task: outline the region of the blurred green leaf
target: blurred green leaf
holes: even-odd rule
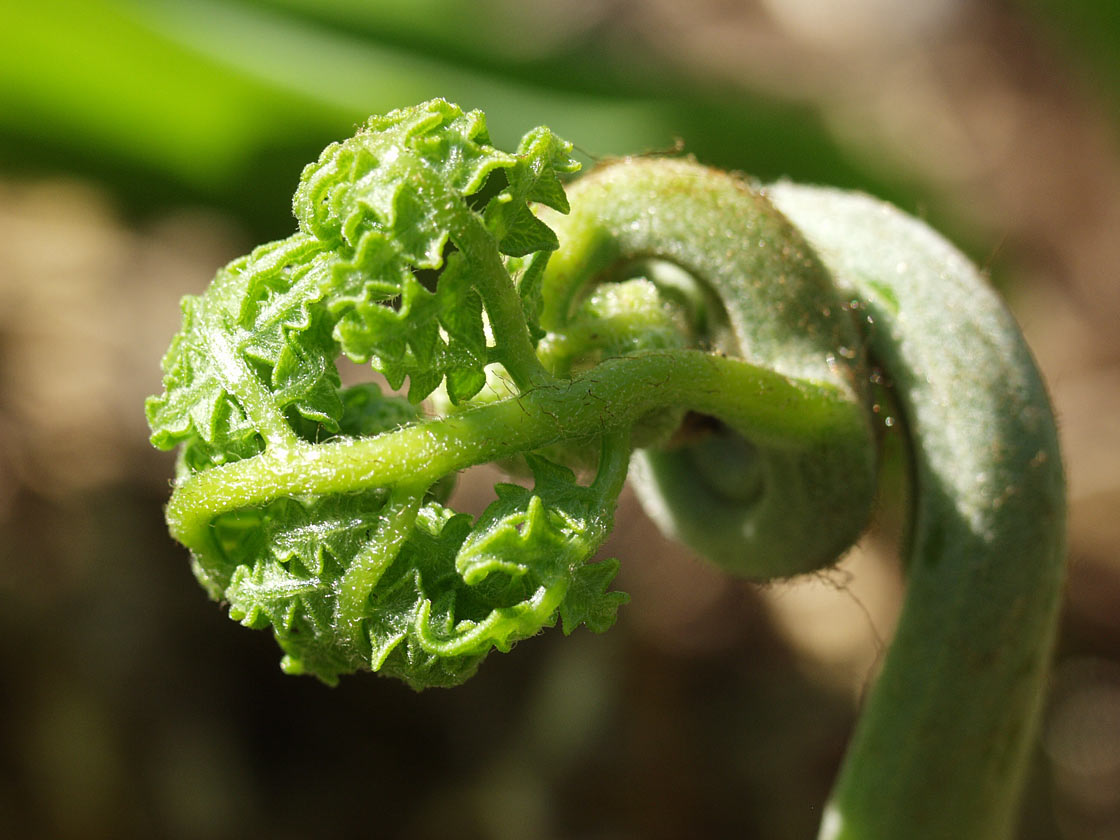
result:
[[[146,207],[162,195],[176,203],[188,194],[233,210],[249,224],[275,236],[290,228],[286,201],[302,165],[329,140],[349,134],[365,116],[438,95],[491,113],[490,132],[498,144],[511,144],[532,125],[544,124],[576,140],[583,155],[608,156],[668,148],[684,137],[687,150],[718,166],[747,169],[763,178],[789,175],[804,180],[873,187],[845,158],[811,111],[696,84],[651,59],[612,49],[593,33],[569,29],[563,38],[533,7],[507,22],[479,21],[476,8],[459,0],[371,3],[337,0],[320,4],[291,0],[149,0],[46,0],[9,9],[0,32],[0,152],[10,168],[89,173],[111,184],[118,193]]]
[[[9,130],[53,138],[71,146],[132,158],[154,167],[173,171],[190,183],[213,184],[235,177],[239,166],[264,136],[282,134],[288,137],[321,133],[325,124],[341,122],[341,112],[327,102],[239,72],[154,29],[126,5],[100,0],[46,0],[42,3],[9,5],[0,32],[0,125]],[[301,118],[292,122],[293,111]]]

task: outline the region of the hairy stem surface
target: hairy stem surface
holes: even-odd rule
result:
[[[906,417],[915,468],[915,507],[906,603],[895,638],[850,747],[822,827],[821,840],[876,840],[952,838],[956,840],[997,840],[1011,835],[1052,651],[1064,574],[1064,483],[1055,427],[1047,395],[1029,352],[1011,316],[966,260],[927,228],[883,204],[859,195],[781,184],[772,190],[773,201],[809,237],[841,286],[859,296],[874,324],[869,335],[871,351],[890,379]]]
[[[326,444],[271,448],[258,456],[195,474],[176,488],[166,513],[173,536],[192,549],[204,550],[208,543],[209,522],[221,512],[258,505],[282,496],[319,495],[394,485],[403,481],[422,486],[459,469],[542,447],[560,440],[586,438],[628,427],[645,414],[669,406],[685,406],[720,418],[760,442],[777,449],[806,452],[834,451],[855,466],[865,460],[865,421],[860,411],[829,385],[792,379],[738,360],[687,350],[654,352],[608,360],[590,372],[570,380],[537,387],[517,397],[365,439]]]

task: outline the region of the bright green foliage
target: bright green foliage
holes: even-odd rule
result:
[[[588,582],[599,579],[605,587],[617,570],[617,562],[584,565],[610,527],[598,498],[586,500],[593,522],[573,522],[562,508],[546,507],[540,494],[529,497],[529,515],[542,521],[517,535],[520,562],[509,568],[480,559],[480,543],[492,542],[497,520],[525,514],[511,508],[509,492],[502,492],[473,531],[470,517],[455,513],[433,501],[416,510],[389,506],[386,494],[378,491],[328,497],[306,505],[282,498],[258,513],[249,529],[240,514],[238,540],[228,542],[229,555],[236,564],[224,594],[232,617],[251,627],[271,626],[285,653],[283,668],[290,673],[311,673],[330,683],[340,675],[364,668],[398,677],[417,688],[454,685],[469,677],[492,647],[502,650],[552,624],[560,608],[568,630],[584,620],[598,632],[613,624],[615,610],[626,598],[620,593],[605,593]],[[396,556],[384,556],[354,635],[339,632],[347,625],[337,596],[349,569],[382,549],[387,527],[395,516],[413,520]],[[558,505],[589,492],[575,484],[569,472],[568,481],[552,484],[543,494],[559,493]]]
[[[541,309],[539,276],[557,237],[529,210],[528,201],[568,210],[560,176],[575,170],[568,145],[541,127],[530,132],[513,155],[490,146],[483,116],[438,100],[372,119],[355,137],[329,147],[304,173],[293,203],[301,230],[286,240],[268,244],[221,270],[205,294],[183,299],[184,324],[164,359],[165,393],[146,404],[156,447],[180,447],[180,482],[214,467],[274,451],[368,438],[419,422],[416,408],[369,385],[342,389],[335,362],[341,353],[373,364],[396,389],[407,380],[413,404],[443,384],[453,404],[477,394],[498,344],[487,344],[487,299],[503,294],[519,308],[524,338]],[[285,652],[284,669],[334,682],[339,674],[367,667],[397,676],[417,687],[454,684],[469,676],[492,646],[504,649],[564,616],[567,629],[584,619],[597,630],[606,629],[622,596],[602,592],[618,566],[606,563],[590,574],[581,570],[608,532],[613,501],[579,486],[570,472],[537,459],[533,468],[547,477],[531,503],[504,489],[496,505],[508,519],[519,504],[539,523],[517,537],[529,550],[515,571],[499,571],[478,561],[479,542],[468,517],[454,515],[429,497],[441,482],[398,482],[318,495],[288,495],[221,512],[209,522],[210,538],[193,548],[195,573],[213,597],[228,601],[232,617],[251,627],[271,627]],[[499,516],[489,510],[478,526],[490,539],[500,539]],[[503,340],[501,313],[490,313],[496,343]],[[423,271],[438,272],[434,291],[423,285]],[[495,177],[502,179],[484,197],[477,195]],[[518,273],[519,291],[504,265]]]
[[[373,119],[354,137],[326,148],[318,162],[305,168],[293,205],[302,231],[315,237],[340,258],[334,274],[338,286],[327,305],[337,322],[336,335],[342,351],[353,359],[371,362],[398,389],[408,377],[410,398],[420,402],[445,379],[454,403],[475,395],[485,382],[483,368],[488,360],[483,318],[485,275],[497,268],[497,254],[520,257],[557,248],[556,236],[530,212],[527,202],[540,202],[563,212],[568,208],[559,176],[576,170],[569,146],[543,127],[531,131],[513,156],[490,146],[481,112],[463,113],[451,104],[438,100]],[[500,170],[507,182],[478,215],[467,202]],[[424,287],[415,271],[444,269],[434,293]],[[444,261],[449,242],[456,252]],[[383,305],[395,299],[400,303],[394,309]]]
[[[607,536],[613,523],[611,507],[603,504],[603,494],[598,487],[584,487],[576,483],[571,470],[531,454],[526,456],[537,482],[531,491],[517,485],[500,484],[495,487],[499,498],[483,514],[457,556],[456,571],[471,585],[487,584],[505,599],[521,601],[541,588],[563,591],[567,596],[559,606],[567,634],[584,621],[594,630],[603,631],[613,624],[616,610],[628,598],[622,593],[604,591],[619,567],[615,559],[587,567],[583,561]]]
[[[502,650],[554,623],[559,610],[568,633],[582,622],[600,633],[611,625],[625,594],[604,591],[617,571],[617,560],[585,566],[611,528],[610,506],[594,488],[579,486],[570,470],[530,455],[539,484],[532,492],[518,486],[498,485],[498,497],[473,527],[470,518],[432,501],[419,508],[394,504],[383,490],[324,497],[307,503],[281,498],[261,510],[219,518],[214,524],[232,567],[224,592],[232,617],[253,628],[271,626],[286,655],[282,666],[290,673],[312,673],[330,683],[341,674],[365,668],[396,676],[417,688],[458,684],[471,675],[492,647]],[[356,622],[347,616],[338,592],[346,585],[347,573],[372,557],[379,561],[368,597]],[[394,557],[385,551],[386,533],[406,521],[410,523]]]
[[[205,295],[184,298],[184,324],[164,360],[165,394],[148,402],[154,444],[164,449],[185,443],[185,463],[191,471],[260,453],[266,441],[283,441],[294,433],[311,442],[337,430],[341,408],[335,360],[340,352],[375,365],[396,389],[409,377],[411,398],[418,403],[445,380],[453,403],[475,395],[485,382],[483,368],[488,360],[480,285],[509,282],[497,254],[523,255],[556,247],[555,235],[532,216],[525,202],[544,201],[561,211],[567,207],[557,175],[574,170],[567,145],[542,128],[529,133],[514,156],[488,146],[483,116],[438,100],[372,120],[355,138],[327,148],[319,162],[306,168],[294,203],[302,231],[283,241],[266,245],[223,269]],[[477,213],[467,202],[496,170],[505,171],[508,184]],[[416,269],[444,269],[434,294],[421,285]],[[538,292],[529,291],[523,305],[539,312]],[[444,259],[449,239],[459,251]]]
[[[560,177],[575,170],[568,145],[543,127],[529,131],[513,154],[490,145],[483,116],[438,100],[370,119],[354,137],[328,147],[303,173],[293,204],[300,231],[225,267],[203,295],[184,299],[184,324],[164,359],[165,391],[146,405],[156,447],[180,449],[178,484],[167,514],[173,533],[191,549],[194,573],[212,597],[228,602],[231,616],[250,627],[271,627],[285,654],[284,669],[333,682],[343,673],[366,668],[399,677],[415,687],[456,684],[471,674],[491,648],[503,650],[561,619],[566,634],[583,624],[598,632],[610,626],[625,595],[607,590],[619,567],[615,561],[587,564],[611,529],[614,505],[626,476],[632,440],[643,445],[669,438],[688,408],[715,414],[739,431],[783,442],[782,469],[819,461],[817,452],[792,455],[805,431],[829,441],[831,469],[846,477],[841,493],[812,499],[841,511],[865,508],[870,486],[864,422],[843,372],[831,382],[800,381],[686,347],[709,340],[696,325],[727,321],[725,310],[702,311],[711,295],[686,288],[665,266],[622,273],[615,284],[562,291],[572,312],[550,301],[549,258],[561,241],[537,212],[543,207],[559,218],[570,209]],[[522,457],[535,477],[534,489],[498,484],[497,499],[475,523],[442,506],[456,471],[473,463]],[[342,388],[335,363],[340,355],[371,363],[395,390],[407,385],[408,399],[385,395],[373,384]],[[736,228],[706,215],[692,220],[718,236],[754,236],[760,204],[744,192]],[[811,539],[788,549],[801,569],[831,561]],[[445,416],[425,420],[415,406],[436,389]],[[780,290],[792,310],[804,271],[795,265]],[[777,412],[743,396],[756,388],[781,396]],[[831,318],[817,310],[799,318],[827,337]],[[740,309],[783,311],[764,295],[744,298]],[[677,191],[688,195],[701,168],[685,165]],[[643,207],[641,224],[660,229],[673,219]],[[579,484],[570,467],[597,469],[591,484]],[[819,360],[818,337],[802,343]],[[732,282],[745,287],[753,267]],[[852,536],[862,520],[849,516]],[[773,253],[791,252],[782,239]]]
[[[333,361],[339,352],[323,304],[331,274],[331,257],[315,239],[299,234],[286,241],[268,244],[221,270],[209,290],[201,296],[183,298],[183,328],[175,338],[163,362],[165,395],[148,401],[147,411],[155,445],[165,449],[184,443],[183,461],[190,471],[259,453],[266,441],[291,436],[290,420],[303,431],[320,425],[328,432],[336,432],[343,405],[338,396],[339,378]]]

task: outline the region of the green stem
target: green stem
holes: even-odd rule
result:
[[[541,386],[516,397],[370,438],[351,441],[270,449],[262,455],[196,473],[176,488],[166,513],[173,536],[197,552],[207,551],[211,520],[221,512],[263,504],[278,497],[340,493],[407,482],[422,487],[449,473],[479,463],[496,460],[562,440],[588,438],[614,430],[626,429],[645,414],[670,406],[682,406],[720,418],[763,446],[818,465],[819,471],[836,476],[836,487],[819,489],[821,499],[840,509],[853,505],[844,477],[866,469],[866,427],[863,412],[832,385],[792,379],[742,361],[689,350],[652,352],[609,360],[576,379]]]
[[[601,506],[612,506],[620,494],[625,483],[631,458],[630,431],[629,427],[617,428],[603,435],[600,459],[596,474],[591,486],[601,501]]]
[[[244,356],[233,347],[228,337],[228,330],[207,329],[202,331],[207,348],[214,359],[225,389],[233,396],[251,420],[254,427],[261,432],[268,447],[288,447],[298,442],[298,437],[272,401],[272,396],[246,362]]]
[[[476,269],[474,277],[484,304],[496,345],[494,355],[504,366],[517,386],[523,390],[552,381],[553,377],[545,368],[537,356],[530,337],[520,298],[504,265],[493,236],[487,231],[481,218],[471,209],[460,195],[447,187],[435,172],[428,169],[418,157],[415,166],[417,177],[423,179],[423,190],[448,221],[451,236],[456,245]]]
[[[967,260],[923,225],[865,196],[780,184],[771,197],[816,247],[840,285],[860,298],[873,325],[869,338],[873,356],[884,368],[905,414],[915,467],[915,514],[905,607],[882,672],[869,697],[822,824],[821,840],[1001,840],[1012,835],[1024,773],[1037,725],[1055,635],[1064,575],[1064,483],[1055,425],[1044,386],[1014,321]]]
[[[580,303],[597,281],[626,278],[628,271],[654,261],[675,266],[673,274],[695,286],[685,291],[703,312],[696,320],[700,344],[793,377],[831,383],[857,414],[865,411],[866,383],[860,337],[850,313],[826,271],[799,233],[756,191],[739,178],[689,162],[644,159],[602,167],[571,187],[571,214],[544,214],[561,242],[543,277],[545,305],[541,327],[563,335]],[[722,435],[722,450],[709,439],[671,449],[638,451],[632,472],[641,504],[663,530],[734,573],[757,579],[803,573],[830,563],[858,538],[868,519],[874,490],[875,454],[868,415],[864,413],[864,459],[848,461],[844,473],[833,472],[829,457],[791,457],[751,435]],[[714,470],[705,468],[705,448],[717,450]],[[729,379],[720,386],[726,392],[737,386]],[[827,487],[843,487],[843,493],[821,492]],[[735,483],[744,492],[729,494],[727,488]]]
[[[342,637],[346,638],[352,646],[359,647],[367,642],[360,637],[364,620],[367,616],[369,598],[383,574],[398,554],[414,523],[427,486],[401,484],[393,489],[385,505],[374,537],[367,542],[365,549],[358,554],[337,583],[338,593],[335,614],[335,625]]]
[[[1013,319],[967,261],[925,226],[866,198],[782,184],[769,193],[823,260],[826,271],[766,201],[734,178],[682,162],[636,161],[603,169],[575,185],[571,217],[549,217],[563,243],[546,276],[545,327],[562,332],[590,282],[625,275],[626,265],[651,258],[678,265],[709,294],[709,323],[727,323],[730,335],[712,334],[712,344],[790,375],[819,370],[821,359],[862,358],[864,340],[830,316],[850,307],[875,324],[868,339],[870,353],[894,384],[908,423],[917,471],[916,512],[908,596],[898,633],[855,736],[822,827],[822,839],[1000,840],[1010,833],[1048,669],[1063,578],[1064,488],[1054,421],[1041,380]],[[724,451],[714,471],[744,473],[751,462],[762,460],[762,489],[708,479],[690,445],[682,451],[639,453],[635,466],[639,497],[662,526],[731,570],[750,575],[786,574],[808,568],[794,528],[852,534],[852,525],[827,518],[828,509],[786,505],[765,524],[778,536],[760,539],[757,514],[785,483],[815,483],[821,476],[748,449],[738,464]],[[778,554],[760,564],[743,558],[746,552]],[[831,380],[845,386],[843,364]],[[864,479],[853,471],[855,494]]]

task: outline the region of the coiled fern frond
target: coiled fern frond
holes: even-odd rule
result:
[[[605,631],[627,596],[609,590],[618,562],[591,562],[612,526],[615,503],[629,470],[645,507],[662,529],[735,574],[758,580],[806,572],[834,562],[864,531],[875,491],[876,433],[869,382],[888,379],[905,420],[916,485],[907,601],[897,634],[822,823],[822,838],[1000,838],[1009,833],[1053,640],[1063,574],[1064,484],[1053,418],[1041,379],[1013,320],[968,261],[924,224],[866,196],[782,183],[764,188],[690,161],[644,158],[605,165],[564,189],[575,168],[570,145],[540,127],[509,154],[490,145],[483,116],[437,100],[372,119],[355,137],[331,146],[303,174],[293,203],[300,230],[225,267],[205,294],[183,300],[183,326],[164,359],[165,392],[146,404],[155,446],[180,449],[176,485],[167,513],[172,534],[190,549],[198,580],[248,627],[270,627],[285,652],[284,669],[330,681],[363,668],[397,676],[417,688],[458,684],[487,656],[556,623]],[[495,500],[477,520],[446,508],[447,486],[458,470],[487,461],[521,462],[534,486],[498,484]],[[342,388],[335,361],[342,355],[369,365],[408,398],[386,395],[373,383]]]

